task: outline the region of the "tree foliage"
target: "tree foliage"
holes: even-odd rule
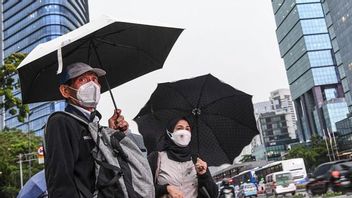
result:
[[[307,170],[312,170],[317,166],[322,163],[327,162],[329,161],[328,154],[328,153],[325,142],[321,137],[317,136],[313,136],[311,139],[310,145],[301,145],[293,147],[288,153],[286,157],[287,159],[298,158],[303,158],[305,162]]]
[[[36,153],[37,149],[42,143],[42,138],[34,135],[33,133],[26,134],[20,131],[10,130],[12,131],[0,131],[0,190],[0,197],[5,198],[16,197],[20,189],[20,183],[19,158],[19,154],[23,154],[31,152]],[[29,179],[30,173],[34,174],[43,169],[43,165],[39,164],[37,160],[31,162],[31,172],[29,169],[29,163],[24,161],[22,165],[23,169],[23,179],[24,183]]]
[[[0,100],[0,109],[4,109],[12,115],[17,115],[18,121],[23,122],[29,112],[29,106],[23,104],[20,98],[14,95],[14,91],[20,89],[19,81],[16,75],[17,71],[16,69],[20,63],[27,55],[23,53],[14,53],[4,59],[4,64],[0,66],[0,97],[2,96],[4,100]]]

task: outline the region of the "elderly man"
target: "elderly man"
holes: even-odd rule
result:
[[[93,157],[91,155],[91,151],[95,145],[94,140],[91,138],[88,126],[81,123],[76,119],[63,113],[58,113],[51,116],[48,120],[45,137],[46,146],[45,161],[45,173],[47,186],[49,197],[80,197],[81,191],[79,185],[93,193],[95,188],[95,166]],[[59,88],[61,94],[67,100],[68,105],[64,110],[75,115],[87,121],[87,122],[100,119],[101,115],[95,110],[100,98],[100,84],[98,78],[106,74],[104,70],[92,67],[84,63],[75,63],[66,67],[61,76],[61,84]],[[109,120],[109,127],[115,129],[122,131],[128,130],[128,123],[124,120],[120,110],[115,110],[114,114]]]

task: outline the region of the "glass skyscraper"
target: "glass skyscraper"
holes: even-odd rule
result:
[[[352,92],[351,94],[352,86],[352,50],[352,41],[351,37],[352,31],[352,2],[349,0],[323,0],[324,10],[326,14],[326,19],[329,29],[330,36],[332,40],[333,47],[340,76],[345,96],[346,101],[350,112],[352,112]]]
[[[310,139],[313,134],[317,134],[322,135],[328,131],[332,132],[335,119],[330,118],[341,118],[346,117],[346,110],[347,108],[339,76],[337,72],[337,66],[335,56],[330,38],[321,0],[272,0],[272,4],[276,22],[277,28],[276,32],[281,56],[284,60],[287,75],[291,93],[295,105],[297,117],[297,129],[300,140],[306,141]],[[345,110],[337,112],[328,109],[335,107],[345,108]],[[331,113],[335,115],[328,115]]]
[[[349,110],[348,118],[342,119],[338,122],[336,124],[338,135],[338,147],[340,154],[346,154],[352,151],[352,82],[352,36],[352,2],[349,0],[322,0],[324,10],[326,14],[326,19],[329,29],[330,36],[332,41],[337,64],[347,105]]]
[[[21,1],[5,0],[2,3],[2,11],[3,35],[2,39],[3,43],[3,57],[6,57],[12,53],[17,52],[23,52],[28,53],[40,43],[46,42],[75,29],[90,21],[89,20],[88,5],[88,0],[77,0],[73,1],[69,0],[25,0]],[[10,115],[7,111],[5,114],[5,126],[9,128],[17,128],[26,131],[30,130],[35,131],[38,135],[42,135],[44,125],[49,115],[53,112],[59,110],[63,110],[65,104],[62,100],[57,102],[36,103],[30,105],[30,113],[25,123],[18,122],[17,117]],[[15,95],[20,97],[21,92],[19,90],[15,91]]]

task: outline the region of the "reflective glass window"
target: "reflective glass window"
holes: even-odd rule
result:
[[[319,19],[312,19],[300,20],[304,35],[305,34],[311,34],[324,33],[328,32],[324,17]]]
[[[334,88],[327,88],[329,89],[324,89],[324,91],[325,99],[328,100],[332,99],[337,97],[337,90]]]
[[[312,4],[298,4],[297,7],[299,13],[300,19],[313,18],[324,17],[324,14],[322,9],[322,5],[319,3],[314,3]]]
[[[332,65],[333,65],[333,61],[331,51],[329,50],[325,50],[323,51],[312,51],[308,52],[309,59],[311,67],[327,66]]]
[[[338,82],[336,72],[335,67],[325,67],[321,68],[314,68],[312,69],[315,85],[333,84]]]
[[[331,49],[331,43],[330,38],[328,34],[321,34],[319,35],[312,35],[304,36],[307,48],[307,50],[312,50],[327,49]]]

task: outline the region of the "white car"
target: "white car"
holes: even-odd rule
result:
[[[274,196],[281,195],[290,194],[295,195],[296,191],[296,186],[292,178],[292,174],[290,172],[286,171],[280,171],[282,172],[277,172],[270,174],[266,176],[266,180],[265,191],[266,195],[276,195]]]

